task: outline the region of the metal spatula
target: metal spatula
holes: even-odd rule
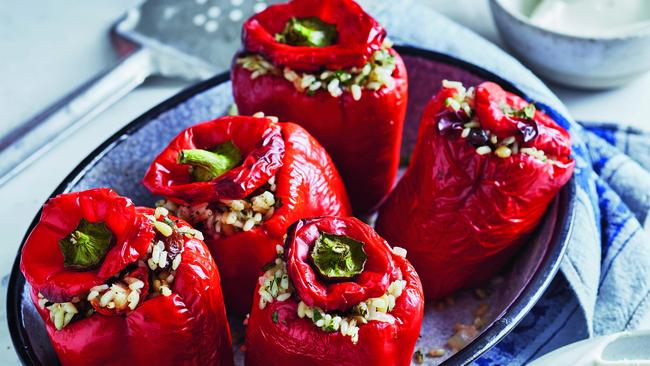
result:
[[[130,10],[113,28],[111,35],[117,51],[123,57],[117,65],[94,78],[49,108],[0,139],[0,186],[78,128],[143,82],[149,75],[160,75],[195,80],[203,79],[228,68],[232,56],[240,44],[240,35],[242,22],[255,12],[263,10],[268,4],[280,1],[255,0],[148,0],[138,8]]]

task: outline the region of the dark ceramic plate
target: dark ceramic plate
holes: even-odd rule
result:
[[[441,310],[436,304],[427,304],[422,332],[418,348],[425,350],[443,346],[452,334],[454,323],[471,324],[474,318],[472,311],[482,303],[488,303],[489,310],[485,318],[486,324],[476,338],[457,353],[435,359],[427,358],[426,363],[452,365],[468,363],[479,356],[503,338],[525,315],[538,300],[556,273],[567,244],[572,227],[575,197],[575,183],[572,179],[560,192],[548,209],[537,232],[501,276],[501,281],[494,281],[489,298],[479,299],[472,295],[472,291],[464,291],[455,295],[453,305]],[[131,197],[137,205],[153,205],[156,199],[140,183],[147,166],[177,133],[188,126],[225,114],[232,102],[231,87],[228,74],[222,74],[186,90],[155,107],[112,136],[91,154],[58,186],[53,195],[103,186],[112,187],[121,194]],[[407,158],[415,141],[421,112],[427,102],[440,86],[442,79],[459,80],[471,86],[485,80],[495,81],[513,93],[522,94],[511,83],[481,68],[442,54],[412,48],[400,47],[399,51],[405,60],[409,77],[409,104],[402,153]],[[9,284],[7,317],[13,342],[22,362],[27,365],[50,365],[58,363],[45,331],[44,326],[28,296],[28,286],[19,270],[19,255],[14,264]],[[241,342],[241,321],[232,319],[234,342]],[[243,357],[236,345],[237,360],[240,365]],[[38,221],[38,214],[31,227]]]

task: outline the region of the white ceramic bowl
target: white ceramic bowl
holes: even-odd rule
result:
[[[532,362],[527,366],[545,366],[549,365],[556,366],[650,366],[650,330],[641,331],[617,333],[585,340],[565,346],[550,353]]]
[[[650,24],[627,34],[597,37],[585,37],[565,34],[542,28],[530,22],[528,17],[540,0],[490,0],[490,6],[497,27],[503,40],[514,53],[535,72],[546,79],[567,86],[590,89],[601,89],[619,86],[633,80],[650,69]]]

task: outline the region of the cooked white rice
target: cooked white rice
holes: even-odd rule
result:
[[[231,235],[237,232],[250,230],[272,217],[278,204],[275,194],[276,187],[275,176],[268,180],[268,189],[259,194],[254,195],[238,200],[222,200],[215,203],[201,203],[190,205],[182,205],[169,201],[162,201],[157,204],[161,207],[173,212],[180,218],[189,222],[196,227],[200,227],[208,237],[215,238]]]
[[[315,326],[326,332],[339,332],[345,336],[349,336],[352,342],[356,344],[359,338],[359,326],[372,321],[394,323],[395,319],[390,313],[396,305],[396,301],[402,294],[407,284],[406,280],[398,279],[390,284],[385,294],[380,297],[368,299],[354,306],[348,313],[343,315],[327,313],[318,307],[310,307],[302,301],[298,302],[297,315],[301,318],[309,318]],[[263,309],[270,303],[277,301],[285,301],[293,295],[293,286],[288,275],[286,263],[282,258],[283,248],[279,244],[276,248],[278,255],[273,265],[258,279],[260,286],[258,292],[260,296],[259,308]],[[401,248],[397,247],[393,249],[397,255],[406,255],[406,251]]]
[[[361,100],[363,90],[378,90],[383,87],[392,88],[395,84],[395,80],[392,76],[396,67],[395,58],[388,50],[391,44],[387,43],[384,48],[373,53],[369,61],[361,68],[354,67],[349,69],[332,71],[328,70],[315,74],[297,72],[288,68],[280,69],[259,54],[253,54],[239,57],[235,62],[250,71],[252,80],[263,75],[283,76],[288,81],[292,83],[296,90],[310,94],[320,90],[329,92],[334,97],[340,97],[345,92],[350,92],[355,101]]]
[[[515,136],[509,136],[499,141],[498,137],[490,131],[486,129],[482,129],[480,122],[474,115],[475,101],[475,91],[473,87],[466,89],[461,82],[454,81],[442,80],[442,86],[446,88],[451,88],[456,90],[456,94],[452,97],[445,99],[445,106],[456,111],[463,110],[467,116],[472,118],[470,122],[464,124],[460,137],[466,140],[473,129],[481,129],[489,138],[485,145],[476,147],[476,153],[480,155],[488,155],[493,153],[500,158],[508,158],[519,153],[527,154],[543,162],[557,163],[556,159],[551,157],[547,157],[544,152],[533,147],[529,148],[527,147],[521,148],[516,140]]]

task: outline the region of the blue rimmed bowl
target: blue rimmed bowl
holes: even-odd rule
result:
[[[555,275],[567,245],[572,227],[575,201],[575,183],[572,179],[560,192],[549,207],[536,233],[503,273],[487,299],[477,299],[470,290],[461,292],[455,296],[455,304],[442,310],[436,309],[434,304],[427,304],[420,338],[417,347],[424,350],[443,346],[452,334],[455,323],[471,323],[474,318],[472,312],[482,301],[490,304],[486,325],[475,339],[458,352],[435,359],[427,358],[425,363],[451,365],[470,363],[507,335],[539,299]],[[232,102],[232,92],[228,74],[222,74],[185,90],[150,110],[108,139],[75,168],[73,172],[62,182],[52,195],[98,187],[110,187],[131,198],[137,205],[153,205],[156,200],[140,183],[145,171],[150,163],[175,135],[188,126],[226,114]],[[442,54],[409,47],[397,47],[407,66],[409,78],[409,102],[402,151],[406,160],[415,143],[421,112],[429,100],[437,91],[443,79],[457,80],[470,85],[488,80],[499,83],[507,90],[522,95],[521,91],[504,79],[481,68],[458,59]],[[52,365],[58,362],[45,331],[44,325],[29,297],[29,287],[19,269],[20,255],[19,251],[11,274],[8,293],[7,314],[11,336],[20,358],[25,365]],[[242,364],[243,356],[237,343],[242,341],[241,318],[231,320],[237,364]],[[29,231],[39,219],[37,213]]]

